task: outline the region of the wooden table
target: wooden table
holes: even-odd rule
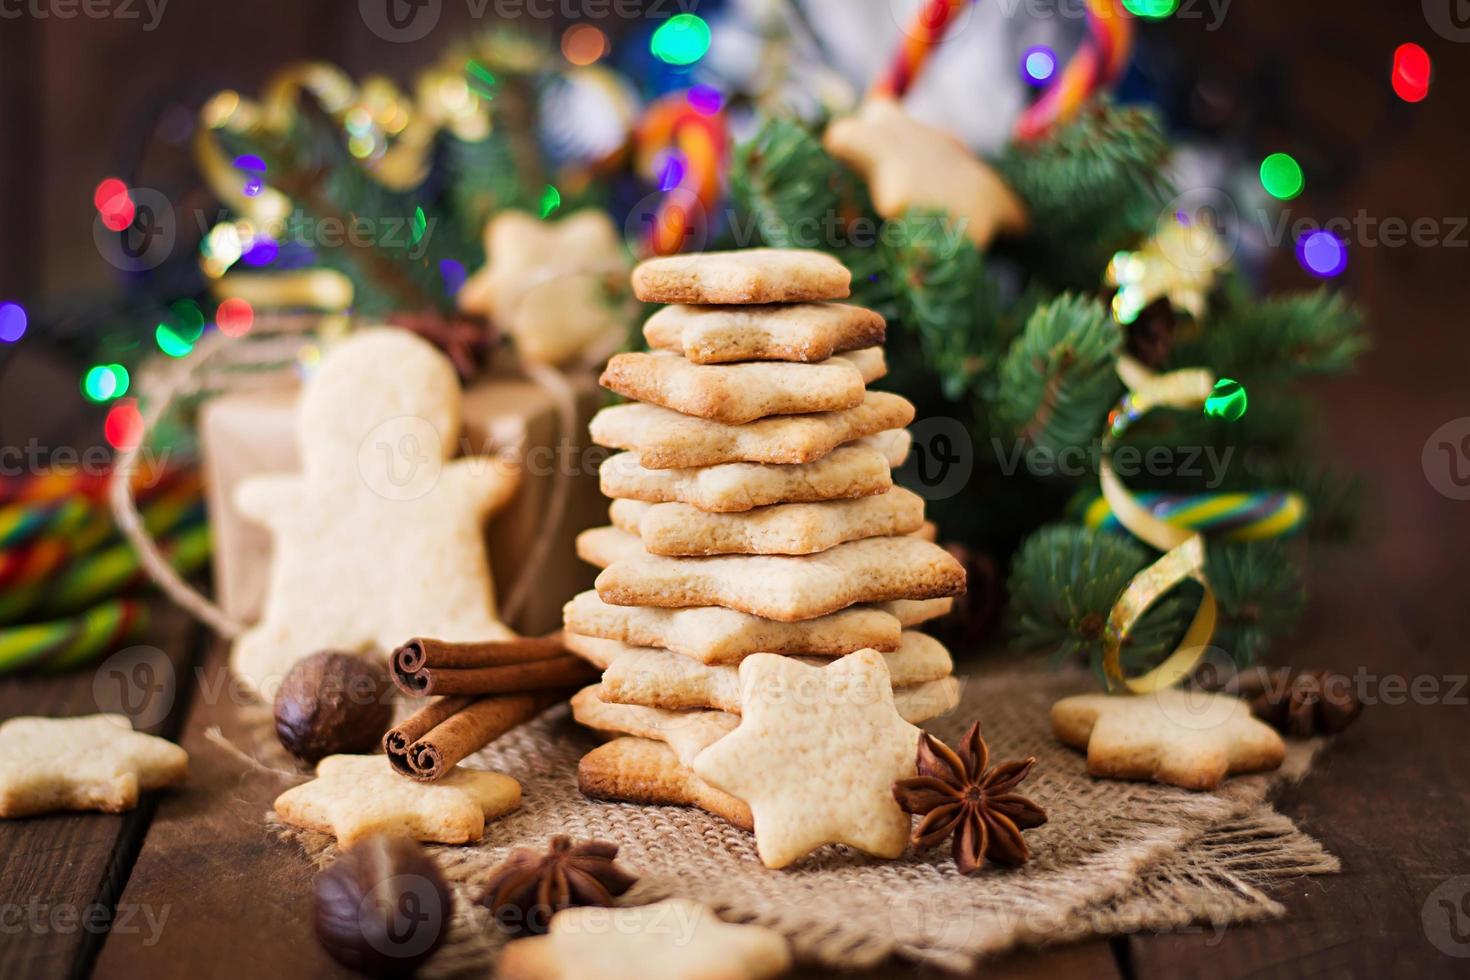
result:
[[[1439,423],[1469,410],[1452,372],[1426,366],[1407,352],[1376,357],[1361,380],[1327,392],[1333,431],[1328,438],[1366,472],[1376,496],[1376,527],[1368,541],[1343,552],[1314,554],[1313,597],[1291,659],[1363,674],[1363,689],[1373,700],[1359,723],[1335,743],[1305,782],[1284,792],[1278,805],[1342,859],[1343,874],[1295,881],[1279,895],[1289,911],[1285,920],[1261,925],[1126,936],[1005,957],[987,966],[1005,976],[1098,977],[1365,975],[1395,977],[1463,974],[1467,964],[1436,949],[1425,929],[1470,955],[1470,877],[1449,892],[1453,904],[1425,903],[1447,879],[1470,873],[1470,769],[1462,756],[1468,711],[1464,638],[1470,631],[1470,604],[1460,566],[1470,551],[1470,504],[1453,502],[1433,491],[1420,468],[1422,442]],[[159,719],[148,730],[180,740],[192,756],[189,788],[150,797],[129,815],[58,815],[0,824],[0,975],[31,978],[269,976],[275,979],[345,975],[316,945],[309,926],[311,871],[296,845],[273,840],[261,821],[282,784],[279,778],[249,769],[207,736],[216,726],[227,739],[238,731],[221,649],[181,615],[166,615],[154,629],[155,676],[175,675],[177,694],[160,712],[159,692],[140,692],[132,708]],[[97,710],[98,676],[88,673],[6,681],[0,688],[0,715],[88,713]],[[1439,691],[1432,703],[1411,703],[1416,678]],[[1464,366],[1463,342],[1447,327],[1442,336]],[[100,927],[116,909],[111,933]]]

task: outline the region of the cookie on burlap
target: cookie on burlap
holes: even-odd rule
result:
[[[696,756],[691,767],[705,782],[748,803],[753,816],[757,850],[766,867],[783,868],[825,843],[843,843],[874,856],[892,858],[904,853],[912,820],[896,803],[892,790],[894,781],[914,776],[920,732],[896,711],[885,662],[875,651],[859,651],[820,669],[777,655],[755,655],[742,662],[740,669],[743,713],[739,727]]]
[[[784,937],[763,926],[725,924],[710,909],[685,899],[673,898],[649,905],[613,908],[588,906],[565,909],[552,917],[547,935],[517,940],[507,945],[497,965],[496,976],[504,980],[765,980],[788,971],[792,958]]]
[[[744,250],[676,255],[643,260],[632,272],[632,284],[638,300],[653,303],[711,304],[759,304],[804,302],[843,299],[849,295],[851,275],[841,262],[827,254],[813,250],[758,248]]]
[[[878,536],[906,535],[920,530],[924,523],[924,499],[906,489],[896,486],[885,493],[849,500],[771,505],[736,514],[709,514],[682,502],[653,504],[631,500],[614,500],[609,511],[613,526],[639,536],[647,553],[668,556],[696,556],[734,554],[801,555],[824,551],[844,542]]]
[[[886,430],[906,427],[914,418],[914,406],[906,399],[889,392],[868,392],[855,408],[801,415],[773,416],[739,426],[693,417],[656,405],[626,404],[602,408],[593,418],[588,429],[595,444],[636,452],[641,466],[653,469],[698,467],[739,462],[788,464],[813,462],[827,455],[842,444]]]
[[[1285,746],[1278,732],[1252,716],[1249,706],[1242,700],[1225,694],[1170,689],[1146,695],[1080,695],[1061,699],[1050,709],[1053,732],[1061,742],[1087,751],[1088,770],[1092,775],[1124,779],[1147,779],[1191,789],[1214,789],[1228,774],[1257,772],[1277,768],[1285,757]]]
[[[515,810],[520,804],[520,785],[514,778],[497,773],[458,767],[434,783],[422,783],[397,774],[383,756],[339,755],[326,757],[317,766],[315,779],[283,792],[273,804],[277,816],[286,823],[336,836],[340,848],[378,832],[404,836],[428,843],[461,844],[480,840],[487,820]]]
[[[833,657],[868,648],[889,652],[899,646],[901,630],[948,614],[953,599],[903,600],[852,607],[833,614],[793,623],[782,623],[715,606],[675,609],[616,606],[603,602],[595,590],[581,593],[566,604],[562,613],[566,632],[621,642],[634,646],[663,648],[705,664],[730,664],[758,651]]]
[[[702,750],[736,728],[740,713],[711,709],[689,709],[673,710],[602,700],[600,684],[594,684],[578,692],[571,700],[574,720],[603,734],[623,734],[659,740],[668,743],[682,762],[689,763]],[[918,725],[948,712],[959,702],[959,681],[953,677],[946,677],[907,687],[891,690],[891,702],[901,719]],[[791,692],[803,705],[810,691]],[[880,657],[876,651],[864,651]]]
[[[912,441],[905,429],[894,429],[852,442],[811,463],[779,465],[752,463],[735,463],[693,468],[651,469],[642,466],[635,452],[618,453],[605,460],[599,470],[601,489],[604,496],[654,502],[682,502],[711,513],[735,513],[766,505],[853,498],[886,492],[892,485],[891,469],[902,464]]]
[[[662,406],[686,415],[737,425],[770,416],[835,411],[855,407],[863,401],[866,384],[882,377],[887,371],[881,348],[870,348],[839,355],[815,364],[760,362],[700,366],[670,352],[615,354],[599,379],[602,386],[635,401]]]
[[[547,221],[525,212],[503,209],[492,218],[485,229],[486,266],[465,282],[455,300],[462,311],[483,314],[512,335],[518,354],[539,363],[562,364],[619,337],[626,331],[626,314],[612,297],[611,286],[621,283],[629,265],[621,238],[605,211],[589,208]]]
[[[856,113],[836,119],[827,128],[822,144],[832,154],[865,177],[876,210],[883,218],[898,219],[912,209],[935,209],[945,214],[980,250],[986,249],[996,232],[1021,233],[1029,223],[1023,205],[1005,181],[948,132],[913,118],[895,100],[880,97],[868,99]],[[930,228],[935,237],[951,233],[946,226]]]
[[[303,392],[297,423],[304,472],[255,477],[239,485],[235,500],[243,514],[269,529],[274,547],[262,619],[234,641],[230,666],[252,691],[267,701],[296,661],[320,650],[355,652],[388,651],[412,635],[467,641],[511,638],[512,632],[499,621],[483,533],[484,520],[512,497],[519,471],[491,458],[452,459],[460,431],[460,386],[452,363],[435,347],[404,329],[360,330],[329,349]]]
[[[912,535],[870,538],[844,543],[818,554],[794,556],[750,555],[677,558],[650,555],[621,557],[605,567],[594,583],[602,601],[616,605],[665,607],[719,606],[786,623],[831,614],[854,604],[905,599],[924,599],[961,595],[965,589],[965,568],[943,548]],[[586,532],[578,539],[579,555],[588,539],[612,538],[612,533],[595,537]],[[642,550],[641,540],[611,528]],[[632,552],[615,545],[610,551]]]
[[[607,742],[583,756],[578,768],[579,789],[587,797],[602,801],[695,807],[719,817],[744,830],[754,829],[749,809],[742,801],[707,784],[679,761],[665,742],[626,735]]]
[[[643,330],[645,341],[653,348],[681,353],[694,364],[713,364],[744,361],[770,361],[821,362],[837,353],[883,344],[887,327],[882,316],[874,311],[852,305],[833,303],[804,303],[780,305],[739,307],[674,305],[661,309],[646,321]]]
[[[674,710],[697,708],[710,708],[740,714],[740,683],[736,665],[706,665],[665,649],[631,646],[614,641],[564,632],[563,639],[566,648],[604,671],[598,696],[606,702],[639,705]],[[897,699],[901,691],[950,676],[954,667],[949,653],[938,640],[914,631],[904,631],[897,649],[884,655]],[[800,658],[808,664],[819,666],[825,661],[815,658]]]
[[[133,731],[130,719],[117,713],[67,718],[13,717],[0,724],[0,818],[16,818],[63,810],[96,810],[115,814],[137,806],[140,792],[175,785],[187,777],[188,757],[184,749],[161,738]]]

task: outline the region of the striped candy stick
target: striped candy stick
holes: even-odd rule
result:
[[[147,607],[138,600],[118,599],[98,604],[78,615],[57,620],[0,629],[0,673],[10,673],[25,669],[50,671],[61,670],[94,660],[139,637],[148,625]]]
[[[1125,71],[1131,57],[1134,27],[1133,19],[1117,0],[1086,0],[1086,10],[1088,33],[1082,44],[1045,93],[1025,111],[1017,121],[1014,132],[1018,139],[1035,139],[1057,123],[1071,119],[1092,95],[1117,81]]]
[[[150,581],[130,543],[122,542],[67,566],[46,588],[36,607],[36,614],[44,616],[66,615],[112,595],[145,585]],[[187,576],[201,568],[210,554],[210,537],[208,524],[201,522],[185,528],[161,544],[164,556],[181,575]]]
[[[1308,508],[1304,498],[1295,492],[1261,491],[1189,494],[1141,493],[1135,497],[1151,514],[1173,526],[1206,534],[1230,541],[1257,541],[1294,534],[1304,526]],[[1089,527],[1112,531],[1124,531],[1105,498],[1099,497],[1088,504],[1083,514],[1083,523]]]
[[[925,0],[903,32],[903,40],[886,70],[876,78],[869,92],[870,97],[902,98],[943,39],[962,10],[969,4],[970,0]]]

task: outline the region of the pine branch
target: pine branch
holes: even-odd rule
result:
[[[1240,379],[1276,379],[1300,375],[1340,374],[1352,369],[1358,356],[1370,347],[1361,311],[1339,294],[1322,289],[1309,293],[1298,293],[1230,309],[1206,323],[1198,338],[1175,349],[1173,360],[1175,364],[1206,363],[1219,374]]]
[[[1022,649],[1052,651],[1061,659],[1085,659],[1100,669],[1104,628],[1113,605],[1131,579],[1154,559],[1153,553],[1126,537],[1069,524],[1047,525],[1028,538],[1014,558],[1008,582],[1010,634]],[[1170,594],[1143,615],[1123,645],[1121,660],[1129,672],[1148,669],[1172,649],[1193,614],[1195,599],[1181,594]]]
[[[860,180],[825,151],[816,134],[791,119],[774,117],[767,119],[753,138],[737,147],[731,166],[731,196],[763,243],[778,247],[818,248],[834,255],[848,267],[853,277],[853,301],[893,318],[899,314],[897,297],[889,279],[880,244],[852,235],[854,229],[875,234],[880,225]]]
[[[1065,288],[1095,288],[1110,257],[1118,250],[1131,247],[1152,228],[1172,190],[1163,171],[1170,150],[1156,115],[1151,110],[1117,107],[1106,101],[1096,101],[1084,109],[1076,119],[1037,140],[1012,143],[997,166],[1028,207],[1032,229],[1025,250],[1033,252],[1041,275]]]
[[[1122,331],[1097,300],[1065,294],[1035,310],[1000,366],[997,411],[1000,420],[1022,439],[1037,447],[1056,452],[1068,447],[1084,446],[1100,432],[1107,413],[1124,389],[1113,371],[1122,346]]]
[[[903,323],[917,334],[927,367],[938,375],[944,396],[951,401],[962,400],[977,375],[995,365],[999,349],[995,342],[996,296],[979,250],[964,235],[954,234],[953,224],[941,213],[916,211],[890,223],[885,230],[893,284],[902,292],[908,313]]]
[[[1247,543],[1211,543],[1207,549],[1206,574],[1217,596],[1220,613],[1214,644],[1230,652],[1239,667],[1257,660],[1274,638],[1283,635],[1301,616],[1305,599],[1302,575],[1284,543],[1267,541]]]

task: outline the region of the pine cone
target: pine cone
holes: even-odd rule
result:
[[[988,638],[995,626],[1002,603],[1002,579],[999,565],[987,554],[962,543],[953,541],[944,543],[943,547],[962,564],[967,574],[966,592],[954,599],[951,612],[935,622],[932,632],[947,645],[953,648],[973,647]]]
[[[1161,298],[1148,305],[1126,329],[1126,344],[1128,352],[1145,365],[1156,370],[1163,368],[1168,361],[1172,349],[1176,323],[1175,315],[1168,299]]]
[[[1224,684],[1201,684],[1208,689],[1226,690],[1246,700],[1255,716],[1290,737],[1304,738],[1319,734],[1334,734],[1343,730],[1355,720],[1362,708],[1349,676],[1324,669],[1305,670],[1287,667],[1271,669],[1256,667],[1242,671],[1233,679]]]

